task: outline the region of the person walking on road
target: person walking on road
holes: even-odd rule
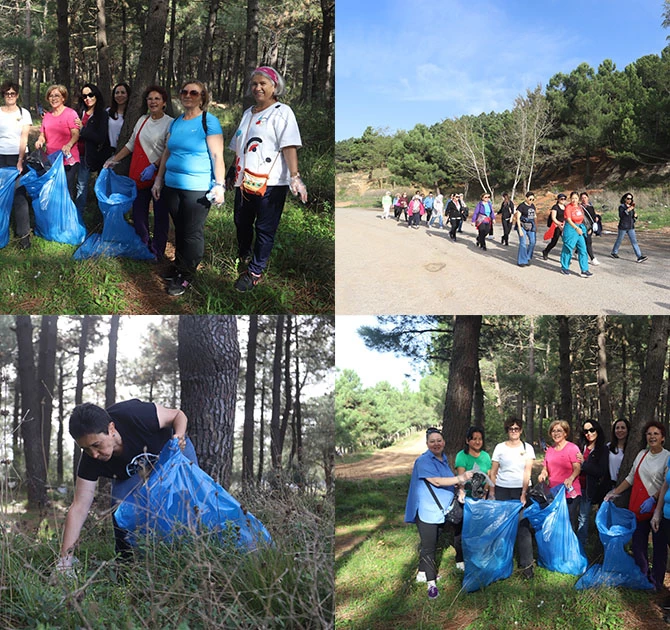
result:
[[[628,235],[630,241],[637,258],[638,263],[646,261],[648,257],[643,255],[637,242],[635,231],[635,222],[638,216],[635,210],[635,204],[632,194],[628,193],[621,198],[619,210],[619,216],[618,235],[610,255],[612,258],[619,259],[618,250],[625,235]]]
[[[579,194],[574,190],[570,196],[570,203],[566,206],[564,215],[565,219],[563,234],[563,246],[561,254],[561,272],[565,275],[569,275],[569,268],[573,253],[577,249],[580,270],[583,277],[589,277],[594,274],[589,270],[588,257],[585,238],[586,228],[584,224],[584,211],[578,202],[579,198]]]
[[[551,209],[550,213],[551,223],[548,225],[549,229],[545,235],[543,240],[551,240],[542,252],[543,260],[547,260],[550,252],[555,246],[562,234],[564,219],[564,211],[566,206],[567,196],[562,193],[557,196],[557,201]]]
[[[478,246],[486,251],[486,238],[488,234],[495,217],[491,201],[491,195],[488,193],[483,193],[476,207],[473,215],[472,224],[476,227],[478,234],[476,241]]]
[[[501,239],[501,244],[509,247],[509,235],[512,225],[512,219],[515,209],[514,204],[511,200],[508,193],[504,193],[501,207],[499,213],[501,217],[501,223],[503,231],[503,235]]]
[[[519,247],[517,259],[518,266],[523,267],[529,266],[533,256],[536,239],[536,208],[533,202],[535,197],[533,192],[528,191],[525,196],[525,201],[518,205],[512,221],[516,224],[516,228],[519,235]]]

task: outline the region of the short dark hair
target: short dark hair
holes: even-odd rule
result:
[[[4,81],[0,87],[0,93],[3,95],[12,88],[18,95],[20,91],[19,85],[15,82],[11,80],[6,80],[8,81]]]
[[[527,193],[526,191],[525,197],[528,198],[532,196],[535,196],[534,192],[530,191],[528,191]]]
[[[509,428],[515,425],[516,425],[520,426],[518,427],[523,430],[523,424],[522,420],[516,417],[512,416],[506,419],[504,423],[504,428],[505,432],[507,432]]]
[[[463,450],[468,455],[470,447],[467,442],[473,438],[475,433],[479,433],[482,438],[482,446],[481,450],[484,451],[485,449],[485,432],[483,427],[475,426],[470,426],[467,432],[466,436],[466,445]]]
[[[646,433],[651,427],[659,429],[663,439],[665,440],[666,436],[666,430],[664,424],[659,421],[655,420],[649,420],[644,426],[642,432],[642,449],[648,448],[647,447]]]
[[[160,86],[156,85],[151,85],[145,89],[142,95],[142,100],[145,101],[148,97],[150,92],[156,92],[160,94],[166,104],[167,104],[170,98],[166,89]]]
[[[85,435],[101,433],[108,434],[108,426],[112,419],[106,410],[92,403],[84,403],[76,407],[70,416],[69,425],[69,431],[73,439],[77,440]]]
[[[433,427],[431,427],[426,430],[426,441],[429,437],[429,436],[435,433],[439,434],[444,440],[444,435],[440,429]]]

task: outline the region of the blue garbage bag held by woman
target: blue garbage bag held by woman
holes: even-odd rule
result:
[[[15,168],[0,168],[0,249],[6,247],[9,241],[9,230],[10,216],[12,209],[15,187],[14,183],[20,172]]]
[[[575,588],[579,590],[603,586],[621,586],[632,589],[643,590],[651,590],[655,587],[650,580],[644,575],[632,556],[625,551],[624,546],[630,541],[637,526],[636,516],[632,511],[615,506],[612,501],[605,501],[601,505],[596,515],[596,524],[604,550],[604,559],[602,565],[598,564],[591,566],[585,574],[575,583]]]
[[[36,234],[44,239],[72,245],[78,245],[82,243],[86,235],[86,230],[68,191],[66,175],[63,164],[64,156],[62,152],[58,152],[49,156],[53,166],[41,176],[29,166],[29,172],[21,178],[21,185],[25,187],[31,199],[35,215]]]
[[[523,507],[520,501],[477,501],[470,498],[465,499],[462,541],[465,564],[465,573],[462,587],[467,592],[473,592],[498,580],[507,578],[512,574],[514,545],[519,522],[519,514]]]
[[[571,525],[566,496],[566,487],[561,484],[557,489],[554,500],[543,508],[532,498],[533,504],[525,510],[525,514],[535,531],[535,537],[538,548],[538,563],[541,567],[564,574],[581,575],[586,569],[588,562],[581,549],[575,533]]]
[[[131,210],[133,202],[137,195],[136,183],[132,179],[116,174],[110,169],[103,169],[96,180],[95,191],[98,202],[104,221],[102,234],[91,234],[74,255],[74,259],[84,259],[97,256],[124,257],[142,260],[154,260],[155,256],[137,234],[134,229],[126,220],[124,215]]]
[[[124,499],[115,512],[115,518],[119,527],[130,532],[129,539],[133,545],[150,531],[167,540],[171,540],[177,535],[216,532],[225,538],[232,533],[238,546],[250,551],[265,543],[271,543],[271,536],[260,520],[244,509],[238,501],[182,453],[175,440],[171,440],[163,447],[157,463],[145,483],[137,487]]]

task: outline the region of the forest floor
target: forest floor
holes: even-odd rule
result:
[[[637,231],[638,241],[648,261],[638,264],[627,237],[619,249],[619,261],[609,257],[616,235],[616,224],[606,224],[603,236],[594,238],[594,252],[601,264],[590,268],[594,275],[589,278],[581,278],[577,261],[572,260],[570,277],[560,274],[560,240],[545,262],[540,253],[547,243],[541,239],[546,229],[541,217],[532,266],[521,268],[517,266],[518,236],[512,231],[508,248],[501,244],[502,229],[498,222],[494,227],[495,240],[487,240],[487,252],[483,251],[475,245],[475,230],[468,219],[456,243],[450,240],[447,229],[427,228],[424,220],[419,230],[412,229],[403,221],[381,220],[381,210],[337,206],[336,211],[336,314],[407,314],[555,314],[667,314],[670,310],[670,228]]]

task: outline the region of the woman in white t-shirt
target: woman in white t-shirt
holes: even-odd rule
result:
[[[489,498],[503,501],[520,500],[525,506],[527,499],[527,494],[530,483],[533,462],[535,458],[533,446],[520,440],[524,423],[519,419],[512,417],[505,420],[504,427],[509,439],[497,445],[493,452],[491,469],[489,474],[493,487],[489,491]],[[524,578],[533,578],[533,561],[532,536],[528,520],[524,518],[519,521],[516,543],[519,559],[519,566],[522,570]]]
[[[9,167],[16,168],[19,173],[23,171],[29,131],[32,125],[32,118],[28,111],[17,104],[19,96],[19,85],[11,81],[5,81],[0,88],[5,103],[0,108],[0,167]],[[22,250],[30,247],[30,232],[29,203],[25,188],[17,186],[14,197],[13,208],[16,225],[16,234],[19,239],[19,245]]]
[[[618,419],[612,424],[611,435],[611,440],[607,445],[609,452],[609,469],[611,480],[611,487],[613,488],[617,485],[617,481],[620,467],[622,462],[630,431],[630,423],[625,419]]]
[[[228,184],[235,186],[234,218],[237,231],[239,261],[248,266],[235,283],[235,289],[244,292],[253,289],[260,280],[269,260],[288,190],[299,197],[304,204],[307,200],[307,191],[298,170],[297,149],[302,146],[300,134],[294,113],[289,106],[277,100],[285,91],[284,79],[275,69],[268,66],[262,66],[255,69],[250,77],[249,90],[255,101],[255,105],[245,111],[240,124],[229,146],[237,155]]]
[[[169,228],[169,212],[162,197],[153,200],[154,225],[153,238],[149,235],[149,212],[152,199],[151,189],[155,179],[173,118],[164,113],[169,94],[161,86],[149,86],[144,93],[143,98],[150,113],[140,117],[135,126],[130,139],[112,158],[105,163],[105,167],[113,166],[132,153],[129,176],[137,185],[138,193],[133,205],[133,221],[136,232],[160,262],[164,256]]]
[[[130,86],[126,82],[122,82],[115,85],[112,91],[112,104],[107,110],[109,118],[108,125],[108,133],[110,145],[113,151],[116,151],[119,136],[123,126],[126,109],[131,92]]]

